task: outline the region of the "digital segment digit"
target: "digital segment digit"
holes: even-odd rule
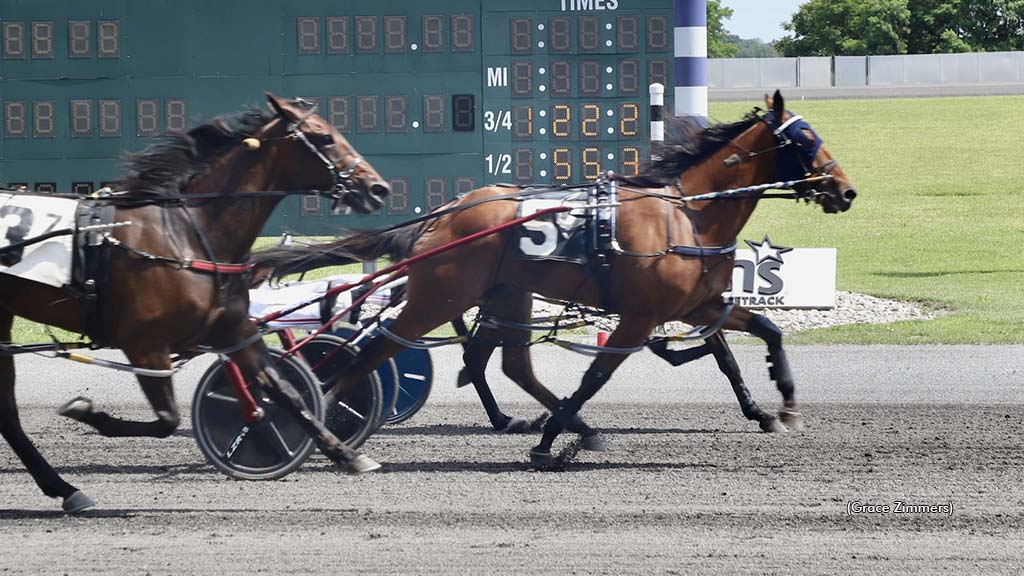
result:
[[[355,16],[357,42],[356,47],[358,53],[366,54],[378,52],[377,31],[377,16]]]
[[[158,122],[158,104],[157,100],[147,99],[141,99],[136,101],[136,135],[140,137],[153,137],[159,135],[160,132]]]
[[[53,36],[53,30],[54,26],[53,22],[32,22],[32,59],[51,59],[54,57]]]
[[[442,51],[443,39],[443,20],[441,16],[437,15],[424,15],[421,20],[422,32],[422,48],[424,52],[436,53]]]
[[[332,96],[328,98],[328,121],[340,132],[345,133],[349,131],[350,122],[349,117],[349,100],[348,96]]]
[[[188,129],[187,112],[187,105],[185,100],[181,99],[169,99],[166,103],[166,132],[183,132]]]
[[[360,96],[357,98],[358,132],[363,133],[374,133],[379,131],[378,118],[378,100],[377,96]]]
[[[551,136],[558,138],[569,138],[572,134],[572,107],[567,104],[555,104],[551,110]]]
[[[552,150],[552,168],[553,176],[556,181],[563,182],[571,180],[572,174],[571,152],[569,148],[556,148]]]
[[[348,17],[329,17],[326,19],[327,29],[327,54],[349,54],[349,38]]]
[[[451,16],[452,42],[452,52],[472,52],[474,49],[474,37],[473,18],[471,14],[455,14]]]
[[[27,134],[26,123],[26,107],[24,101],[8,101],[4,103],[5,138],[26,138]]]
[[[639,132],[639,105],[635,103],[622,103],[619,108],[619,132],[620,136],[626,136],[631,137],[636,136]]]
[[[638,147],[630,146],[625,147],[621,147],[619,156],[620,162],[619,172],[626,176],[635,176],[639,174],[640,168],[640,151]]]
[[[98,38],[98,54],[99,58],[108,59],[120,58],[119,29],[119,21],[114,20],[110,21],[101,21],[97,22]]]
[[[75,21],[73,20],[68,22],[68,50],[69,58],[89,58],[92,56],[91,35],[91,21]]]
[[[320,20],[318,17],[299,17],[297,21],[298,54],[303,55],[315,55],[320,54],[320,32],[319,34]]]
[[[93,108],[91,100],[70,100],[71,129],[71,137],[89,137],[93,136]]]
[[[121,137],[121,105],[119,100],[98,100],[100,123],[100,137]]]
[[[578,44],[580,53],[593,53],[600,50],[600,35],[599,20],[597,16],[583,15],[578,17]]]
[[[618,16],[616,20],[617,42],[616,46],[619,53],[636,53],[639,49],[639,16]]]
[[[457,94],[452,96],[453,120],[453,131],[458,132],[471,132],[475,130],[475,97],[471,94]]]
[[[406,51],[406,16],[384,16],[385,46],[385,53],[400,53]]]
[[[580,96],[599,96],[601,92],[601,70],[600,63],[596,61],[582,61],[580,64]]]
[[[535,182],[534,173],[534,150],[527,148],[517,148],[513,151],[514,161],[514,178],[517,184],[523,185]]]
[[[533,61],[513,61],[511,67],[512,83],[512,96],[515,98],[528,98],[533,96]]]
[[[24,23],[20,22],[3,22],[3,29],[4,53],[4,59],[8,60],[21,59],[25,59],[25,30]]]
[[[638,60],[632,59],[624,59],[619,62],[618,67],[618,96],[635,96],[639,94],[640,76],[640,65]]]
[[[528,105],[517,105],[512,107],[513,125],[513,140],[532,140],[534,131],[533,124],[533,107]]]
[[[408,213],[409,209],[409,205],[408,180],[404,178],[397,178],[389,181],[391,192],[387,195],[388,215],[404,215]]]
[[[647,16],[647,50],[650,52],[658,52],[668,50],[669,44],[669,33],[668,18],[664,16]]]
[[[443,132],[446,126],[445,115],[445,97],[438,95],[423,95],[423,128],[424,132]]]
[[[386,131],[390,133],[407,132],[408,103],[405,96],[387,96],[385,100],[386,108]]]
[[[600,105],[591,103],[586,103],[581,106],[581,135],[586,138],[595,138],[600,137],[601,119],[601,109]]]
[[[571,64],[567,61],[559,60],[550,62],[549,68],[550,86],[551,94],[558,96],[571,96]]]
[[[446,200],[446,182],[443,178],[431,177],[426,179],[425,184],[425,202],[428,210],[433,210],[445,204]]]
[[[582,162],[582,175],[585,180],[595,180],[601,175],[601,150],[596,147],[587,147],[582,150],[581,156]]]
[[[33,105],[34,129],[33,134],[35,138],[53,138],[55,135],[55,110],[53,101],[34,101]]]
[[[548,48],[550,53],[565,54],[571,52],[571,34],[570,21],[568,17],[560,16],[552,16],[548,22]]]
[[[531,54],[533,48],[532,33],[533,27],[531,18],[512,18],[510,21],[511,34],[510,32],[511,53],[516,54]]]

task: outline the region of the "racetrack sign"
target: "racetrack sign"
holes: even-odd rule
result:
[[[835,286],[837,250],[833,248],[792,248],[773,245],[766,235],[761,242],[745,241],[750,249],[738,250],[734,267],[731,287],[725,294],[726,299],[748,308],[795,309],[830,309],[835,307]]]

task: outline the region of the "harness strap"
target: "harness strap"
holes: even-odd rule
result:
[[[669,247],[668,252],[684,256],[703,257],[712,257],[725,255],[734,253],[737,249],[739,243],[733,242],[732,244],[724,246],[692,246],[682,245]]]
[[[200,272],[224,274],[232,275],[249,273],[256,265],[251,261],[237,264],[213,262],[202,260],[183,261],[183,268]]]

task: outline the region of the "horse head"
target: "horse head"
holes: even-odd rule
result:
[[[857,193],[850,180],[825,146],[823,141],[804,119],[787,111],[781,93],[777,90],[772,98],[765,94],[765,101],[769,111],[761,118],[772,131],[778,145],[777,164],[778,180],[801,181],[793,187],[803,198],[818,203],[826,213],[844,212],[850,208]]]
[[[302,175],[302,181],[297,186],[324,191],[334,200],[335,208],[339,202],[359,213],[371,213],[381,208],[390,189],[389,185],[334,126],[315,113],[315,106],[301,100],[289,101],[267,93],[268,104],[282,121],[285,132],[284,138],[270,138],[266,136],[246,140],[244,145],[251,150],[259,149],[264,141],[284,141],[288,146],[288,152],[295,174]]]

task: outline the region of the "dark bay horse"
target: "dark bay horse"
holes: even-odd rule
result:
[[[767,319],[740,307],[729,309],[721,297],[731,278],[735,252],[724,247],[732,246],[763,194],[755,193],[726,200],[688,201],[681,197],[786,180],[811,180],[794,186],[798,195],[833,213],[848,210],[857,192],[809,125],[786,111],[782,96],[777,91],[764,116],[755,111],[736,123],[694,128],[659,151],[661,158],[638,177],[624,180],[619,196],[617,240],[622,249],[613,257],[608,282],[601,282],[580,266],[561,262],[520,260],[509,254],[509,233],[488,236],[411,266],[406,287],[407,305],[389,329],[406,340],[416,339],[479,302],[503,319],[529,322],[532,292],[619,313],[620,322],[607,341],[608,348],[635,349],[645,344],[655,326],[672,320],[744,331],[767,341],[772,374],[783,397],[782,420],[797,428],[800,422],[793,382],[782,346],[781,331]],[[498,200],[451,213],[422,225],[380,233],[362,233],[325,245],[274,249],[253,255],[258,266],[274,268],[279,275],[343,262],[372,259],[389,254],[394,260],[421,253],[511,220],[517,215],[515,201]],[[540,465],[551,462],[551,443],[564,428],[584,435],[584,448],[600,448],[602,444],[576,413],[604,384],[627,355],[609,352],[600,353],[585,374],[580,388],[569,398],[559,400],[533,377],[526,348],[505,348],[505,372],[552,412],[540,444],[531,451],[531,459]],[[400,345],[381,336],[368,343],[331,393],[343,394],[368,372],[401,349]],[[730,351],[719,331],[708,342],[722,370],[728,373],[747,415],[771,427],[775,419],[741,396],[742,381]],[[456,202],[454,206],[508,195],[508,189],[491,187],[475,190]],[[468,354],[468,369],[478,375],[483,366]],[[673,247],[704,247],[703,254],[669,249]]]
[[[361,213],[379,209],[389,188],[340,133],[300,101],[286,101],[268,94],[271,112],[252,109],[216,119],[184,133],[175,133],[128,160],[128,174],[108,201],[116,206],[114,222],[131,222],[112,231],[95,315],[100,324],[87,327],[85,303],[64,290],[0,273],[0,342],[10,342],[13,317],[18,316],[89,336],[105,346],[121,348],[134,368],[165,372],[172,367],[171,353],[191,354],[199,345],[227,351],[249,382],[257,382],[273,400],[293,414],[326,454],[348,472],[365,472],[379,465],[341,444],[308,410],[292,385],[277,376],[248,313],[248,260],[251,246],[279,201],[287,194],[322,190]],[[0,431],[46,495],[63,498],[63,509],[74,513],[95,503],[59,476],[36,449],[22,429],[15,400],[15,370],[12,356],[0,355]],[[139,375],[138,380],[157,417],[149,422],[128,421],[94,409],[90,400],[76,397],[61,409],[62,414],[95,427],[103,436],[170,436],[181,422],[169,376]]]

